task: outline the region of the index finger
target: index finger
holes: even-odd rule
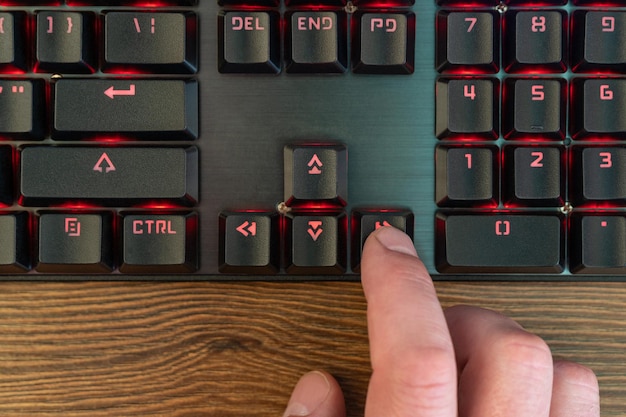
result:
[[[367,312],[371,359],[373,371],[366,406],[366,416],[456,417],[457,413],[457,400],[456,363],[449,331],[430,276],[419,258],[409,237],[400,231],[391,227],[383,227],[370,235],[365,245],[362,260],[362,283],[368,306]]]

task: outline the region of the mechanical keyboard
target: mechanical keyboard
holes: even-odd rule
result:
[[[209,0],[0,0],[0,280],[116,280],[139,279],[194,280],[353,280],[359,277],[362,246],[369,233],[380,227],[397,227],[408,233],[435,280],[623,281],[626,276],[626,145],[626,4],[618,0]]]

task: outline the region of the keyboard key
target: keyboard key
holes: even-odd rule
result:
[[[96,57],[94,52],[93,37],[95,21],[93,15],[89,13],[61,12],[57,11],[41,11],[37,15],[35,70],[39,72],[82,73],[90,73],[95,72],[95,65]]]
[[[345,213],[325,213],[300,213],[287,216],[285,236],[286,240],[286,273],[299,275],[306,274],[327,274],[331,275],[342,274],[346,269],[347,225]]]
[[[497,80],[492,79],[458,78],[440,78],[436,85],[436,134],[438,138],[473,138],[496,139],[499,135],[499,85]]]
[[[472,206],[492,207],[498,204],[499,190],[498,148],[494,146],[480,146],[462,147],[436,146],[436,201],[439,206],[461,206],[465,207]]]
[[[442,11],[437,14],[436,21],[436,66],[438,71],[449,73],[496,73],[499,68],[499,33],[500,29],[499,18],[495,12],[454,12]]]
[[[382,227],[394,227],[404,232],[413,239],[414,229],[414,217],[413,213],[407,210],[399,209],[360,209],[353,212],[351,221],[352,229],[351,262],[353,272],[359,272],[363,246],[368,236],[374,231]]]
[[[505,79],[503,97],[505,97],[504,107],[503,134],[506,139],[555,139],[562,140],[565,136],[566,112],[566,82],[561,78],[551,79],[526,79],[509,78]]]
[[[572,243],[570,269],[575,273],[616,274],[623,274],[626,270],[626,218],[619,215],[575,215],[572,220]]]
[[[30,254],[29,237],[30,234],[28,222],[28,214],[24,212],[12,213],[14,212],[2,212],[0,215],[0,273],[21,273],[30,269],[30,265],[29,252]]]
[[[38,272],[66,273],[106,273],[111,271],[113,266],[113,222],[111,213],[84,214],[74,213],[51,213],[47,212],[39,215],[39,248],[36,268]]]
[[[196,73],[197,67],[196,17],[188,13],[170,13],[156,12],[152,13],[138,12],[109,12],[104,15],[105,47],[104,54],[105,72],[125,73],[147,72],[158,73]]]
[[[597,79],[588,79],[576,78],[573,83],[571,102],[572,112],[570,120],[570,129],[573,139],[591,139],[599,137],[606,138],[626,138],[626,118],[621,117],[621,110],[626,102],[626,79],[609,78]]]
[[[25,37],[26,27],[26,19],[24,13],[0,13],[0,71],[9,73],[13,72],[22,73],[27,70],[27,62]]]
[[[21,204],[41,206],[89,202],[107,206],[128,206],[141,204],[166,203],[182,205],[193,205],[198,199],[198,155],[196,147],[184,148],[162,147],[69,147],[33,146],[23,148],[21,152]]]
[[[505,71],[510,72],[525,72],[532,70],[540,72],[563,72],[567,69],[566,60],[567,49],[565,28],[566,24],[566,12],[554,10],[534,10],[532,11],[515,11],[511,13],[507,13],[505,29],[506,44],[504,50]]]
[[[548,206],[561,207],[565,201],[565,169],[563,159],[563,149],[555,146],[510,146],[505,148],[505,156],[504,165],[506,169],[506,177],[504,189],[506,204],[513,206]]]
[[[348,188],[347,183],[347,150],[344,145],[334,144],[320,144],[316,145],[289,145],[284,148],[284,201],[289,206],[296,206],[316,204],[340,206],[346,205]]]
[[[558,273],[563,271],[564,253],[564,221],[557,215],[540,215],[504,214],[495,212],[491,214],[448,214],[441,212],[437,214],[436,229],[436,259],[437,269],[442,272],[482,273],[487,272],[511,272]]]
[[[574,190],[574,200],[580,204],[586,204],[614,206],[626,204],[626,147],[574,147],[573,152],[573,164],[570,181]],[[582,181],[580,177],[582,173]]]
[[[219,57],[218,64],[220,73],[271,73],[276,74],[280,72],[279,15],[275,12],[253,11],[225,11],[219,14]]]
[[[355,14],[358,24],[354,25],[353,38],[353,72],[360,73],[412,74],[414,70],[415,18],[414,13],[373,13],[367,12]]]
[[[44,124],[46,119],[44,112],[45,99],[44,90],[44,82],[41,80],[0,80],[0,137],[13,140],[20,139],[43,139],[45,128]]]
[[[0,206],[5,205],[10,206],[13,202],[13,198],[14,194],[13,189],[13,149],[9,146],[0,146]]]
[[[198,242],[198,221],[196,213],[180,214],[132,213],[124,213],[122,217],[122,247],[120,272],[127,273],[177,273],[194,272],[198,267],[198,256],[197,252]]]
[[[59,140],[78,140],[93,136],[100,137],[110,134],[142,139],[171,140],[194,139],[198,138],[198,83],[192,80],[148,80],[60,79],[55,84],[53,138]]]
[[[347,59],[347,22],[345,14],[328,11],[299,11],[287,15],[288,33],[285,49],[286,61],[286,71],[296,73],[300,72],[311,73],[319,72],[342,73],[346,71]]]
[[[66,0],[68,5],[83,5],[88,4],[92,5],[115,6],[143,6],[155,4],[159,6],[192,6],[198,4],[198,0],[158,0],[158,2],[152,2],[145,0]]]
[[[262,274],[275,274],[279,270],[280,250],[279,219],[277,213],[263,212],[243,212],[225,212],[220,215],[220,234],[219,262],[221,272]]]
[[[623,73],[626,69],[626,12],[618,11],[584,11],[580,10],[573,13],[573,23],[575,30],[572,31],[572,70],[576,72],[608,72]]]

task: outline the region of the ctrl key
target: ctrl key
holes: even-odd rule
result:
[[[0,273],[19,273],[26,272],[30,267],[28,244],[29,229],[28,224],[28,215],[23,212],[17,213],[0,213]]]
[[[279,226],[277,213],[249,211],[221,213],[219,220],[220,237],[219,256],[219,266],[220,272],[228,273],[273,274],[277,273],[279,265]]]
[[[124,213],[122,220],[122,248],[121,261],[119,269],[121,273],[188,273],[196,271],[198,267],[197,244],[198,217],[196,213],[182,213],[178,214],[168,213]]]

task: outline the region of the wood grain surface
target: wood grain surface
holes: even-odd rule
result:
[[[4,282],[0,296],[0,416],[281,416],[292,388],[301,374],[311,369],[324,368],[336,376],[345,392],[349,416],[362,416],[370,369],[364,299],[359,283],[201,283],[87,282],[50,283]],[[518,320],[522,325],[546,339],[556,357],[579,361],[595,370],[601,385],[602,416],[626,416],[626,283],[573,284],[537,283],[448,283],[436,284],[444,306],[466,303],[495,309]]]

